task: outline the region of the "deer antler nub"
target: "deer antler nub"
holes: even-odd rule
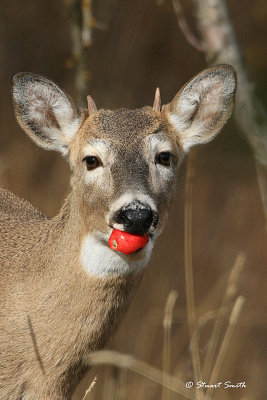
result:
[[[160,112],[161,110],[161,104],[160,93],[160,89],[158,88],[156,88],[154,100],[153,107],[154,110]]]
[[[91,96],[89,94],[87,97],[88,108],[89,116],[96,112],[97,112],[97,108],[95,103]]]

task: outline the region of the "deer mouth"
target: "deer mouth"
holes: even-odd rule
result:
[[[141,250],[146,246],[149,241],[149,234],[147,233],[141,235],[139,234],[134,234],[119,230],[114,228],[112,232],[108,241],[109,245],[112,250],[118,251],[124,254],[128,255],[134,253],[135,253]]]

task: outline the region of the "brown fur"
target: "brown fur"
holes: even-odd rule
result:
[[[72,171],[72,190],[58,215],[53,218],[47,218],[26,201],[22,200],[5,190],[0,191],[0,400],[68,400],[86,369],[82,362],[85,353],[103,347],[115,329],[124,313],[142,277],[142,272],[125,275],[110,275],[100,278],[89,274],[83,266],[80,257],[83,240],[91,232],[109,233],[111,228],[106,216],[113,203],[128,190],[135,190],[139,193],[149,195],[156,205],[160,217],[157,229],[161,230],[166,221],[169,204],[175,188],[175,180],[179,165],[183,157],[183,138],[171,122],[168,115],[176,113],[179,96],[161,112],[148,107],[135,110],[106,110],[94,111],[90,116],[85,111],[79,114],[69,97],[48,80],[31,74],[21,74],[15,80],[14,96],[17,119],[26,132],[41,146],[48,149],[57,149],[68,155]],[[91,138],[105,139],[112,162],[108,159],[102,174],[106,174],[102,184],[98,180],[90,181],[90,172],[86,172],[83,151]],[[156,168],[155,156],[150,148],[149,139],[162,133],[171,145],[174,159],[169,170],[161,166],[163,173],[174,171],[170,178],[165,178]],[[230,115],[234,93],[229,93],[219,126],[211,129],[214,135]],[[220,77],[224,72],[224,67],[218,67],[216,74]],[[142,256],[138,253],[128,257],[138,260]],[[40,91],[36,105],[32,96]],[[201,79],[210,74],[208,70],[200,74]],[[192,115],[192,121],[198,112],[198,108]],[[78,122],[80,127],[73,133]]]
[[[132,295],[141,277],[140,275],[105,279],[101,280],[92,277],[88,279],[86,272],[79,268],[79,231],[75,213],[69,196],[58,216],[51,219],[44,217],[27,202],[19,199],[5,190],[1,190],[0,229],[1,246],[0,263],[0,290],[1,294],[0,307],[1,330],[0,337],[0,399],[18,399],[26,393],[25,399],[68,399],[85,370],[81,363],[82,355],[89,351],[103,347],[122,316]],[[6,323],[3,327],[3,317]]]

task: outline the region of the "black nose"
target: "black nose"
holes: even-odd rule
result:
[[[125,207],[121,209],[121,210],[117,212],[115,219],[116,222],[124,225],[124,228],[127,232],[135,234],[143,234],[147,232],[151,226],[154,219],[155,219],[152,210],[148,206],[144,207],[143,205],[136,203],[132,203]]]

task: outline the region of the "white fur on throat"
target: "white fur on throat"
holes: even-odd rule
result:
[[[81,252],[80,256],[82,265],[88,273],[89,275],[101,278],[113,275],[126,275],[132,273],[141,271],[145,267],[149,260],[153,246],[153,239],[150,239],[145,248],[139,252],[133,255],[125,255],[117,251],[110,249],[107,242],[102,242],[96,235],[88,234],[84,239],[82,243]]]

